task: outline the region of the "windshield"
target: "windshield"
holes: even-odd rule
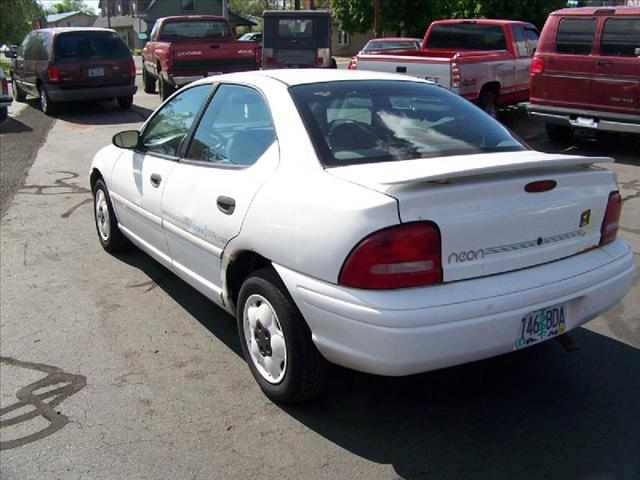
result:
[[[291,87],[290,92],[310,135],[315,148],[323,164],[327,166],[340,166],[354,164],[496,152],[522,151],[526,149],[506,129],[476,106],[443,88],[425,83],[389,80],[360,80],[309,84]]]
[[[457,23],[455,24],[445,24],[435,25],[432,29],[427,38],[426,48],[435,48],[465,50],[479,50],[483,51],[498,50],[507,50],[503,29],[500,25],[492,25],[468,23]]]
[[[222,21],[218,21],[200,20],[196,21],[192,20],[187,20],[183,21],[174,21],[166,23],[163,28],[162,35],[163,38],[202,38],[206,37],[211,38],[220,38],[229,37],[230,33],[226,23]]]
[[[84,59],[117,58],[125,58],[130,57],[130,52],[118,34],[114,32],[87,31],[83,32],[64,33],[56,36],[56,43],[55,54],[57,59],[77,58]]]

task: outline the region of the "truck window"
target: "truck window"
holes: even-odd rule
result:
[[[192,20],[186,21],[173,21],[165,23],[161,35],[164,38],[178,39],[183,38],[222,38],[229,37],[230,33],[226,22],[221,21],[201,20],[196,21]]]
[[[313,38],[313,21],[310,19],[289,19],[285,18],[278,21],[278,36],[281,38]]]
[[[525,27],[525,31],[527,38],[529,46],[530,52],[531,54],[535,53],[535,49],[536,50],[539,37],[538,33],[534,28],[530,27]]]
[[[594,34],[596,23],[596,19],[582,19],[564,18],[559,23],[556,41],[556,52],[567,54],[579,54],[586,55],[591,54]]]
[[[427,39],[426,49],[437,48],[457,50],[480,50],[484,51],[497,50],[506,50],[507,48],[503,28],[498,25],[490,25],[467,23],[458,23],[454,24],[440,24],[433,27]]]
[[[521,26],[513,26],[512,30],[516,44],[517,56],[520,57],[524,57],[528,56],[528,51],[527,49],[525,37]]]
[[[640,18],[631,18],[627,19],[621,18],[611,18],[606,20],[603,30],[600,47],[600,54],[604,55],[632,57],[638,56],[635,50],[640,47]]]

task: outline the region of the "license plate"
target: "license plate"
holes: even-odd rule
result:
[[[566,304],[562,303],[539,310],[533,311],[525,315],[521,320],[520,326],[516,340],[514,345],[514,349],[519,349],[533,344],[562,334],[567,330],[566,317]]]
[[[215,76],[220,75],[223,73],[221,72],[209,72],[208,71],[207,76]]]
[[[104,68],[100,67],[98,68],[89,68],[88,71],[88,76],[93,78],[94,77],[99,77],[104,76]]]
[[[597,124],[593,118],[581,117],[577,117],[576,119],[576,123],[581,126],[589,127],[593,127]]]

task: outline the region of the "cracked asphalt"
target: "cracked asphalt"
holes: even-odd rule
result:
[[[269,402],[258,389],[242,359],[233,319],[139,251],[112,257],[101,250],[94,228],[86,175],[94,153],[118,131],[137,127],[158,103],[156,97],[139,93],[132,112],[124,112],[109,104],[74,106],[53,123],[28,105],[13,120],[31,127],[9,135],[0,127],[2,183],[12,155],[23,159],[11,167],[0,230],[0,467],[3,479],[243,479],[268,477],[287,479],[475,479],[479,478],[558,479],[637,479],[640,471],[640,368],[640,287],[637,275],[632,290],[620,304],[572,334],[581,350],[569,354],[555,341],[489,360],[405,378],[382,378],[334,368],[329,392],[306,406],[282,407]],[[561,146],[546,142],[540,124],[527,119],[520,108],[503,112],[503,122],[538,150],[614,155],[624,201],[621,235],[640,253],[640,147],[622,139],[606,146],[583,138]]]

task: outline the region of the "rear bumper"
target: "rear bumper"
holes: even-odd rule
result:
[[[274,265],[310,327],[315,345],[329,361],[353,369],[376,374],[395,376],[413,374],[490,357],[512,351],[520,331],[522,318],[529,312],[566,302],[568,331],[594,318],[620,300],[630,288],[634,270],[633,254],[626,243],[618,239],[610,244],[563,260],[513,272],[429,287],[391,291],[367,291],[341,287],[308,277],[280,266]]]
[[[0,108],[7,108],[11,105],[12,101],[12,98],[10,97],[1,97],[0,100]]]
[[[73,89],[62,89],[58,86],[48,85],[46,89],[51,100],[59,102],[75,101],[96,100],[120,97],[125,97],[134,95],[138,88],[132,84],[130,85],[97,87]]]
[[[528,104],[527,109],[530,115],[543,119],[546,122],[574,128],[583,128],[593,130],[640,134],[640,115],[615,114],[608,112],[589,110],[582,110],[565,108],[533,104]],[[590,119],[594,122],[586,122],[578,120],[579,117],[583,119]]]

